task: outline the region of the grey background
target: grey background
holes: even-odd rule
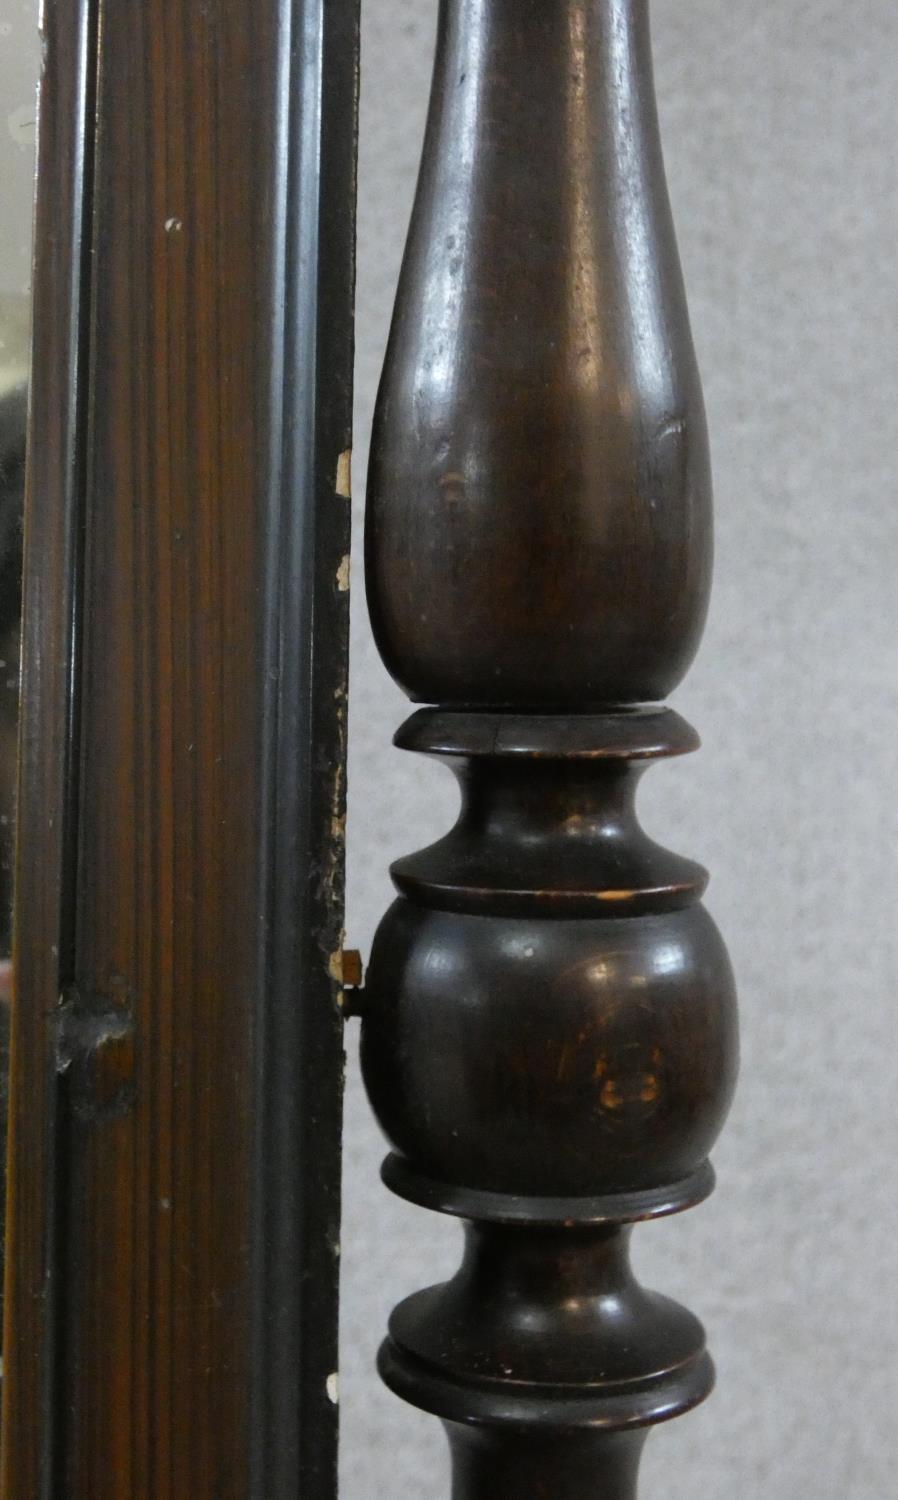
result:
[[[740,983],[744,1050],[739,1098],[715,1158],[721,1185],[708,1206],[637,1232],[636,1262],[643,1279],[695,1307],[706,1320],[721,1379],[710,1404],[651,1437],[642,1492],[669,1500],[764,1495],[766,1500],[875,1500],[894,1493],[898,1452],[898,1230],[895,1109],[898,864],[898,611],[896,607],[898,424],[898,163],[898,12],[892,0],[654,0],[657,77],[668,167],[713,438],[718,516],[716,592],[701,656],[674,701],[703,734],[703,753],[648,776],[641,806],[653,834],[711,867],[710,907],[728,939]],[[365,0],[363,60],[349,847],[349,939],[367,952],[375,923],[391,897],[386,863],[444,831],[456,807],[449,774],[389,747],[406,705],[379,665],[365,618],[360,558],[366,439],[417,165],[437,0]],[[360,1093],[355,1022],[350,1026],[344,1236],[342,1500],[405,1496],[446,1500],[446,1467],[440,1426],[382,1392],[371,1367],[388,1312],[399,1296],[455,1269],[461,1240],[455,1224],[393,1201],[377,1180],[383,1146]]]

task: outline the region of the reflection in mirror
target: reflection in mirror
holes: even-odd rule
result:
[[[8,970],[11,945],[11,925],[15,777],[18,704],[18,675],[21,597],[22,521],[25,457],[25,427],[27,392],[24,383],[7,385],[0,396],[0,967],[0,997],[7,1001],[9,986]]]
[[[22,533],[30,314],[31,231],[36,129],[36,95],[40,56],[36,0],[0,0],[0,103],[2,107],[2,132],[0,136],[0,1134],[0,1172],[5,1179],[11,955],[12,897],[21,599]],[[5,1210],[5,1184],[2,1180],[0,1204]]]

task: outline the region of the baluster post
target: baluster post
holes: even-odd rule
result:
[[[732,1097],[737,1049],[733,979],[723,942],[701,902],[706,872],[650,840],[635,818],[634,789],[647,764],[697,748],[695,732],[662,702],[691,664],[706,614],[711,564],[711,496],[705,420],[664,176],[652,79],[648,0],[441,0],[432,98],[422,168],[372,435],[366,540],[368,597],[376,639],[389,670],[420,708],[396,736],[400,747],[442,759],[458,776],[463,800],[456,827],[429,849],[399,860],[392,871],[399,894],[375,936],[364,1006],[361,1056],[371,1102],[393,1148],[383,1168],[387,1185],[408,1200],[467,1221],[465,1259],[453,1280],[409,1297],[393,1314],[380,1369],[394,1391],[444,1420],[452,1444],[455,1500],[514,1495],[517,1500],[633,1500],[645,1430],[701,1402],[714,1379],[701,1325],[690,1312],[637,1284],[627,1258],[632,1225],[695,1205],[714,1185],[708,1156]]]

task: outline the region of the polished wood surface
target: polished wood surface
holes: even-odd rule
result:
[[[362,1061],[371,1102],[393,1148],[383,1170],[388,1186],[415,1203],[468,1220],[466,1258],[453,1280],[410,1297],[393,1313],[380,1367],[392,1389],[445,1421],[453,1453],[453,1500],[633,1500],[645,1429],[691,1408],[708,1394],[714,1376],[701,1325],[690,1312],[638,1285],[628,1263],[631,1225],[696,1205],[714,1186],[709,1156],[732,1096],[738,1059],[734,983],[724,944],[700,900],[708,877],[698,864],[657,846],[640,828],[634,810],[635,783],[650,762],[696,749],[695,731],[657,701],[675,687],[691,660],[706,611],[712,549],[707,434],[662,168],[645,0],[442,0],[428,136],[374,427],[368,494],[367,573],[373,623],[388,668],[421,708],[398,733],[399,746],[443,759],[458,775],[463,801],[456,827],[434,845],[393,865],[398,895],[374,941],[363,1008]]]
[[[28,489],[20,852],[17,887],[11,1188],[2,1452],[4,1500],[329,1500],[336,1489],[336,1305],[342,1052],[341,977],[352,253],[357,17],[353,2],[195,6],[184,0],[150,0],[140,7],[48,0],[41,104],[34,372]]]
[[[573,710],[667,696],[690,663],[705,616],[711,574],[710,481],[704,414],[663,172],[649,60],[648,15],[644,1],[443,0],[433,92],[421,176],[374,427],[367,532],[368,594],[375,634],[386,665],[418,701]]]

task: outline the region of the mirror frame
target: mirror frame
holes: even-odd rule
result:
[[[336,1493],[337,1288],[342,1057],[342,951],[354,211],[358,44],[358,0],[241,0],[201,7],[189,0],[44,0],[26,543],[1,1496],[6,1500],[120,1500],[124,1493],[161,1500],[326,1500]]]

